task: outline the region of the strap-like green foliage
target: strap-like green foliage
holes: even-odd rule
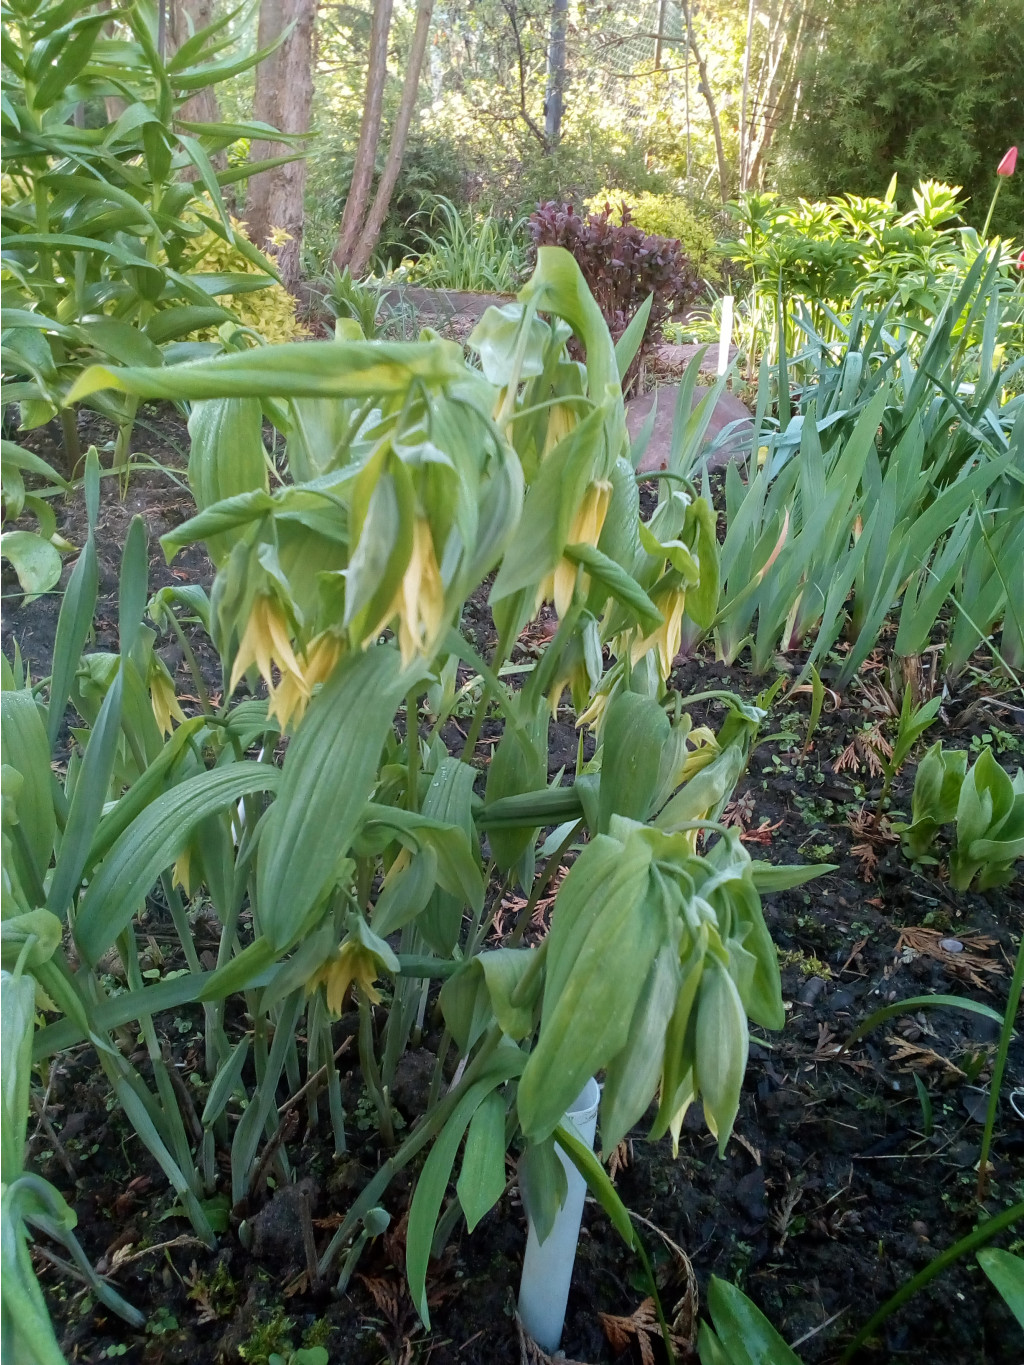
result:
[[[269,131],[264,125],[182,124],[176,112],[196,92],[250,68],[273,49],[217,60],[234,39],[221,21],[198,33],[166,63],[158,57],[153,14],[136,2],[116,11],[89,4],[75,14],[60,0],[16,8],[4,18],[5,96],[2,117],[5,175],[3,243],[5,265],[4,370],[15,382],[9,397],[20,401],[23,426],[34,427],[54,416],[75,376],[91,359],[120,364],[163,364],[162,348],[202,328],[235,320],[231,309],[219,300],[235,292],[274,284],[274,268],[229,221],[219,187],[237,177],[237,168],[215,173],[210,157],[240,137],[258,138]],[[70,116],[83,100],[95,105],[115,90],[123,110],[104,127],[78,128]],[[245,261],[244,272],[210,272],[202,235],[220,239]],[[130,421],[134,409],[103,397],[97,404],[119,421]]]
[[[977,1253],[977,1260],[986,1275],[1001,1295],[1020,1326],[1024,1329],[1024,1258],[1006,1251],[994,1248],[985,1248]]]

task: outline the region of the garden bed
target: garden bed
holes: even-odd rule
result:
[[[878,838],[859,815],[881,788],[855,738],[867,724],[887,719],[875,655],[835,710],[830,703],[808,745],[808,695],[785,695],[771,710],[772,737],[757,748],[729,813],[754,855],[775,863],[820,862],[838,867],[802,888],[764,897],[766,918],[782,959],[786,1028],[753,1044],[735,1133],[722,1163],[696,1109],[688,1114],[676,1160],[668,1140],[652,1145],[639,1127],[617,1156],[616,1187],[667,1274],[667,1305],[684,1287],[659,1231],[690,1256],[701,1294],[712,1272],[739,1283],[807,1362],[835,1360],[844,1339],[899,1286],[975,1224],[974,1190],[987,1076],[997,1028],[979,1016],[938,1009],[897,1018],[842,1054],[839,1045],[881,1003],[936,992],[964,995],[1002,1009],[1024,911],[1022,884],[986,894],[954,894],[935,869],[913,872],[894,841]],[[307,1130],[304,1104],[291,1107],[287,1143],[299,1184],[258,1190],[210,1253],[190,1233],[159,1170],[131,1133],[86,1045],[56,1059],[32,1148],[34,1166],[73,1204],[85,1252],[148,1317],[146,1333],[135,1333],[84,1293],[81,1284],[39,1256],[37,1266],[68,1360],[261,1362],[304,1344],[324,1344],[332,1360],[496,1364],[529,1359],[513,1317],[526,1226],[514,1183],[472,1236],[460,1225],[428,1277],[433,1332],[420,1326],[405,1286],[403,1227],[414,1171],[403,1172],[384,1196],[392,1226],[363,1255],[357,1274],[340,1300],[309,1283],[305,1237],[321,1249],[383,1157],[372,1111],[361,1085],[354,1039],[340,1058],[350,1151],[334,1160],[326,1132]],[[867,1360],[1009,1365],[1022,1357],[1020,1331],[973,1261],[966,1259],[939,1277],[890,1321]],[[645,1327],[643,1280],[601,1210],[588,1201],[563,1345],[570,1360],[611,1362],[623,1340],[634,1361],[661,1350]],[[157,537],[190,515],[192,499],[169,475],[133,472],[123,503],[113,479],[104,480],[98,535],[100,582],[95,648],[116,648],[117,569],[130,517],[142,513],[150,530],[150,587],[212,580],[211,566],[198,548],[165,565]],[[981,659],[947,699],[927,739],[969,749],[989,736],[1002,762],[1015,770],[1024,752],[1021,706],[1003,700]],[[59,597],[4,611],[4,649],[17,638],[35,679],[48,673]],[[1021,1196],[1024,1125],[1004,1100],[996,1130],[993,1179],[986,1207],[994,1214]],[[199,1109],[204,1095],[201,1007],[188,1006],[157,1021]],[[751,700],[768,681],[715,663],[709,655],[679,663],[672,681],[683,695],[726,687]],[[150,971],[163,976],[181,966],[168,914],[155,897],[138,924]],[[150,453],[181,477],[186,434],[178,416],[166,409],[144,410]],[[421,1112],[433,1057],[414,1049],[404,1061],[393,1098],[407,1125]],[[575,758],[576,734],[568,711],[553,724],[551,771]],[[58,509],[58,527],[76,545],[84,540],[84,508],[74,499]],[[159,642],[187,711],[193,684],[174,645]],[[489,644],[489,616],[479,595],[465,629],[481,650]],[[194,922],[201,959],[216,951],[215,924],[200,907]],[[1018,1039],[1011,1050],[1004,1095],[1024,1084],[1024,1052]],[[222,687],[215,654],[193,638],[208,686]],[[692,707],[694,723],[720,724],[724,709],[713,701]],[[913,764],[895,782],[893,805],[908,809]],[[473,761],[483,771],[491,754],[487,725]],[[542,899],[530,938],[542,937],[551,905]],[[356,1031],[354,1012],[335,1027],[339,1047]],[[252,1246],[243,1248],[236,1224],[246,1214]]]

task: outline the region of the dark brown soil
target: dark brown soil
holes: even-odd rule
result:
[[[893,1020],[840,1056],[837,1046],[866,1015],[885,1002],[938,992],[972,997],[1003,1010],[1017,938],[1024,927],[1023,885],[984,894],[954,894],[937,868],[914,872],[893,843],[873,846],[849,823],[881,787],[858,756],[842,761],[855,733],[875,718],[878,694],[856,685],[805,744],[809,697],[789,696],[771,710],[772,735],[756,750],[733,809],[755,854],[775,863],[834,862],[839,868],[806,886],[765,898],[768,922],[781,956],[788,1017],[784,1031],[753,1044],[735,1136],[722,1162],[697,1112],[688,1115],[678,1155],[635,1130],[615,1178],[625,1205],[681,1246],[693,1263],[702,1297],[712,1272],[739,1283],[807,1362],[835,1361],[852,1332],[899,1286],[977,1223],[974,1182],[996,1026],[976,1015],[936,1008]],[[215,1254],[193,1241],[163,1178],[113,1104],[91,1051],[84,1045],[53,1063],[46,1114],[61,1146],[37,1130],[32,1161],[77,1209],[82,1246],[149,1322],[136,1334],[89,1297],[81,1284],[39,1257],[37,1265],[70,1362],[267,1362],[270,1353],[323,1341],[333,1362],[427,1362],[437,1365],[516,1365],[523,1356],[513,1317],[525,1232],[515,1185],[471,1237],[458,1228],[431,1277],[433,1332],[421,1328],[404,1289],[401,1228],[412,1178],[397,1179],[384,1199],[392,1228],[363,1255],[358,1274],[340,1300],[306,1286],[298,1200],[268,1188],[251,1252],[228,1230]],[[972,1259],[944,1273],[892,1318],[861,1359],[874,1365],[1014,1365],[1024,1358],[1024,1337]],[[210,565],[196,549],[165,565],[156,537],[191,513],[189,497],[169,476],[134,472],[123,504],[114,480],[105,480],[99,540],[102,579],[95,648],[115,647],[118,559],[131,515],[144,515],[151,535],[151,589],[176,581],[211,582]],[[630,1315],[646,1297],[642,1277],[599,1208],[588,1202],[563,1344],[568,1358],[595,1364],[616,1359],[598,1314]],[[329,1133],[299,1128],[288,1144],[293,1167],[309,1184],[314,1233],[320,1249],[382,1158],[366,1109],[353,1047],[342,1061],[350,1152],[333,1159]],[[999,698],[996,680],[973,672],[955,687],[927,738],[964,748],[991,737],[1003,762],[1015,769],[1024,751],[1019,698]],[[992,1214],[1024,1197],[1024,1126],[1008,1099],[1024,1082],[1024,1047],[1013,1044],[994,1143],[995,1172],[985,1210]],[[23,608],[5,578],[4,650],[17,638],[35,679],[47,675],[59,600],[55,594]],[[202,1010],[187,1007],[157,1021],[187,1082],[202,1096]],[[725,687],[751,698],[769,681],[699,658],[680,664],[674,682],[684,694]],[[155,429],[150,452],[181,474],[184,424],[166,409],[143,414]],[[576,736],[567,713],[551,729],[552,771],[576,761]],[[142,927],[175,966],[171,927],[154,899]],[[82,504],[73,499],[58,509],[58,525],[75,544],[85,537]],[[397,1100],[413,1121],[422,1090],[414,1054]],[[482,646],[491,632],[483,602],[472,602],[464,624]],[[895,786],[893,805],[906,811],[915,768],[910,763]],[[167,641],[160,641],[183,694],[191,694],[190,679]],[[207,645],[200,656],[209,686],[220,690],[217,658]],[[699,703],[693,720],[717,725],[724,713],[717,703]],[[640,1225],[652,1252],[663,1245],[655,1230]],[[486,730],[476,759],[483,768],[491,752]],[[355,1028],[348,1015],[337,1025],[337,1043]],[[937,946],[940,938],[963,944],[961,954]],[[929,1123],[916,1081],[932,1107]]]

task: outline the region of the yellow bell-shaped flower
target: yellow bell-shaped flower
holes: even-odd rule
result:
[[[312,640],[301,656],[298,673],[282,673],[280,682],[270,688],[269,716],[276,716],[283,730],[294,716],[296,722],[302,719],[315,687],[325,682],[332,672],[342,654],[342,641],[331,632],[323,632]]]
[[[372,951],[357,940],[348,939],[337,950],[307,981],[306,991],[309,995],[321,985],[325,986],[326,1000],[329,1011],[336,1016],[341,1014],[346,995],[353,984],[358,986],[369,1003],[380,1003],[381,997],[374,984],[379,974],[379,961]]]
[[[445,616],[445,601],[444,590],[429,522],[423,517],[417,516],[414,523],[412,552],[401,582],[389,606],[362,641],[364,648],[376,639],[381,629],[397,617],[397,633],[404,667],[418,654],[429,657],[433,652],[444,626]]]
[[[229,693],[233,691],[249,667],[254,664],[272,692],[276,685],[273,671],[275,666],[283,678],[290,675],[308,700],[309,690],[292,646],[283,612],[271,597],[259,594],[254,600],[248,621],[235,658],[229,685]]]
[[[665,619],[651,634],[637,638],[631,646],[631,662],[634,667],[653,647],[657,649],[659,671],[663,681],[667,682],[676,655],[680,648],[682,629],[682,620],[685,608],[685,590],[681,587],[670,589],[653,600]]]
[[[149,688],[152,707],[158,728],[163,737],[169,736],[172,729],[172,720],[182,724],[186,718],[177,699],[173,681],[168,671],[161,661],[154,656],[154,663],[149,675]]]
[[[611,481],[595,480],[589,484],[576,511],[566,543],[570,545],[581,544],[596,546],[601,534],[613,491]],[[546,577],[540,586],[536,606],[547,600],[553,600],[558,617],[563,617],[571,604],[579,567],[563,555],[553,573]],[[585,593],[589,588],[589,576],[584,573],[581,577],[581,591]]]

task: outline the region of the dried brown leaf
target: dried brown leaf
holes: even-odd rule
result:
[[[987,991],[991,989],[980,973],[1004,974],[1003,964],[987,953],[996,945],[996,939],[982,935],[962,935],[956,940],[963,944],[963,951],[953,952],[941,946],[951,935],[923,926],[910,926],[902,929],[896,947],[897,960],[909,953],[927,956],[942,963],[947,970],[975,988]]]
[[[878,854],[873,845],[869,843],[860,843],[851,847],[851,855],[858,861],[858,877],[865,882],[871,882],[875,876],[878,860]]]
[[[930,1069],[939,1070],[957,1078],[965,1078],[965,1073],[947,1058],[932,1049],[892,1034],[887,1036],[886,1040],[893,1048],[892,1061],[896,1063],[900,1071],[907,1072],[926,1071]]]
[[[557,1361],[540,1347],[526,1331],[517,1312],[514,1318],[519,1338],[520,1350],[520,1365],[586,1365],[586,1363],[567,1359],[559,1354]]]
[[[763,819],[756,830],[747,830],[740,833],[740,838],[743,843],[748,843],[764,845],[771,845],[772,837],[785,822],[781,819],[773,824]]]
[[[613,1183],[620,1170],[628,1169],[631,1159],[631,1145],[623,1138],[609,1156],[608,1163],[608,1174]]]
[[[623,1354],[635,1338],[639,1347],[642,1365],[654,1365],[655,1360],[652,1337],[661,1335],[653,1298],[647,1297],[630,1316],[621,1316],[599,1313],[599,1320],[611,1347],[616,1354]]]

